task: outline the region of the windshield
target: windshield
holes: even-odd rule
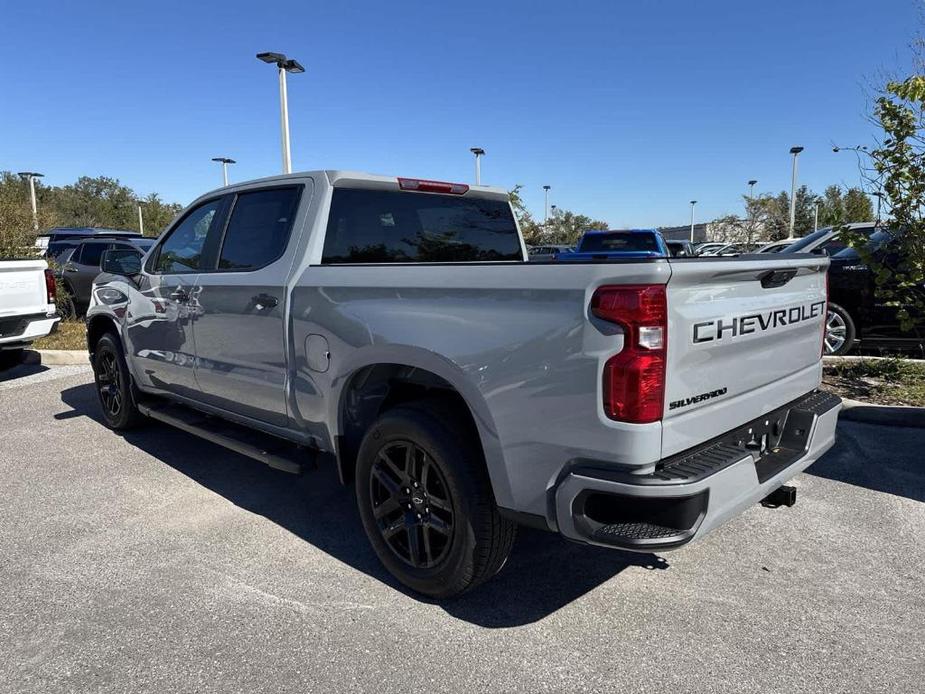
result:
[[[782,252],[789,253],[795,253],[802,252],[804,248],[807,248],[828,235],[832,232],[831,228],[825,228],[812,233],[802,238],[797,240],[789,246],[785,248]]]
[[[871,235],[866,245],[869,252],[875,252],[887,243],[893,240],[894,236],[890,231],[884,229],[880,229]],[[834,258],[858,258],[859,254],[854,248],[846,247],[831,256]]]
[[[583,253],[608,252],[659,252],[660,249],[653,233],[618,233],[595,233],[585,235],[578,250]]]

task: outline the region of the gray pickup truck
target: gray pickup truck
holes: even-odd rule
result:
[[[385,567],[411,589],[436,597],[453,596],[488,579],[503,567],[519,523],[553,531],[578,542],[644,552],[678,548],[762,500],[792,501],[783,484],[833,446],[840,400],[819,390],[828,258],[810,255],[627,259],[565,264],[530,264],[506,192],[501,189],[337,171],[317,171],[241,183],[206,194],[185,210],[144,257],[114,249],[105,254],[88,313],[88,344],[104,419],[116,431],[155,418],[285,471],[298,473],[326,460],[336,465],[342,482],[354,486],[360,515],[370,542]]]

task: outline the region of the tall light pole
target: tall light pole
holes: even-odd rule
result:
[[[691,200],[690,203],[691,207],[690,224],[690,242],[694,243],[694,220],[696,200]]]
[[[749,198],[753,200],[754,200],[754,186],[758,183],[757,179],[753,179],[748,181],[749,191]]]
[[[42,173],[26,171],[28,172],[19,172],[18,175],[24,180],[28,180],[30,190],[31,204],[31,208],[33,220],[33,230],[38,233],[37,203],[35,185],[35,179],[43,177]]]
[[[296,74],[305,72],[304,67],[294,59],[287,58],[284,54],[269,52],[257,53],[256,57],[266,63],[276,64],[278,68],[280,103],[280,111],[283,169],[284,174],[291,173],[291,160],[287,93],[286,72]]]
[[[878,191],[871,194],[877,198],[876,220],[875,224],[879,227],[881,216],[881,205],[883,193]]]
[[[475,181],[476,185],[481,185],[480,158],[485,154],[485,150],[478,147],[474,147],[469,150],[475,155]]]
[[[142,208],[142,203],[139,199],[138,201],[136,201],[137,206],[139,229],[140,233],[143,237],[144,233],[144,228]]]
[[[544,185],[543,188],[545,192],[544,215],[544,232],[545,232],[548,221],[549,204],[548,201],[549,190],[551,189],[551,185]]]
[[[228,185],[228,181],[227,164],[236,164],[236,161],[230,158],[224,157],[213,157],[212,161],[222,163],[223,180],[223,184],[226,188]]]
[[[794,239],[795,215],[796,200],[795,202],[797,173],[797,161],[799,153],[805,149],[801,146],[795,146],[790,149],[792,156],[792,177],[790,203],[789,232],[788,239]]]
[[[814,200],[814,232],[818,230],[818,216],[819,202],[818,198]]]

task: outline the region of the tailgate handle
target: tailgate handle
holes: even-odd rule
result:
[[[760,275],[761,286],[764,288],[774,288],[783,286],[789,282],[797,273],[797,269],[787,269],[783,270],[770,270]]]

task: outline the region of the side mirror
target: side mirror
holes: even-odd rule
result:
[[[137,275],[141,273],[141,256],[137,251],[129,249],[113,249],[104,251],[101,262],[101,270],[105,273],[130,277]]]
[[[817,255],[827,256],[829,255],[828,250],[822,247],[818,247],[814,249],[811,253]]]

